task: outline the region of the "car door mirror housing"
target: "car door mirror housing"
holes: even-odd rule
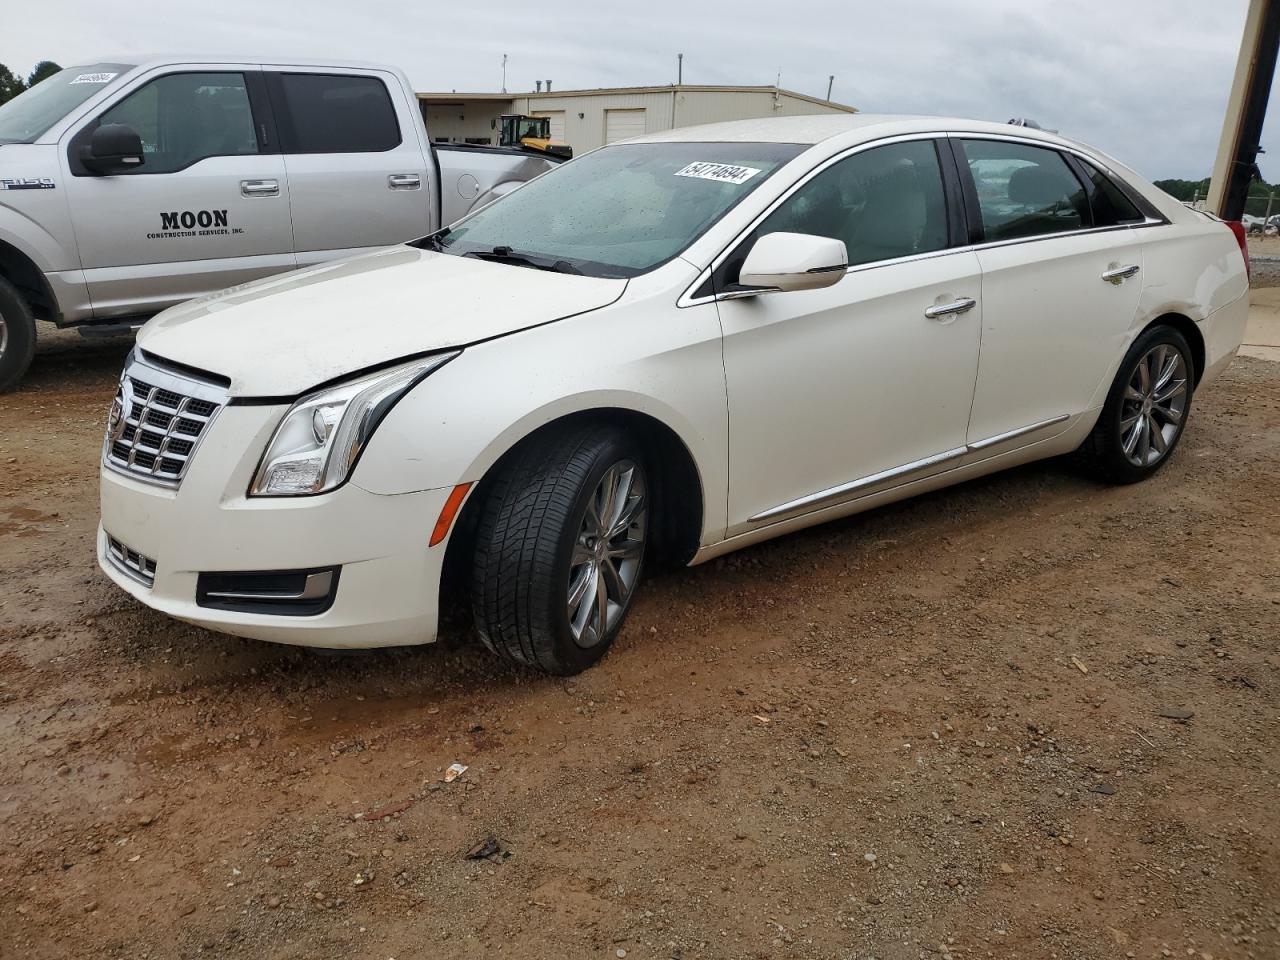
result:
[[[81,159],[85,166],[92,171],[105,174],[135,168],[144,165],[144,154],[141,140],[137,130],[126,124],[103,124],[94,131],[87,149],[83,151]]]
[[[752,247],[741,268],[739,284],[735,291],[741,294],[820,289],[836,284],[847,272],[848,258],[845,244],[841,240],[809,234],[776,232],[761,236]]]

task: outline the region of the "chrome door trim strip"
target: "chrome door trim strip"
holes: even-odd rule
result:
[[[857,499],[846,496],[893,480],[897,480],[975,452],[985,450],[1003,443],[1066,421],[1070,416],[1065,414],[1015,429],[928,457],[810,494],[765,510],[748,518],[747,522],[754,523],[812,508],[819,509],[818,504],[834,506],[847,499]]]
[[[979,451],[1022,436],[1063,422],[1070,418],[1064,414],[1052,418],[1012,430],[981,440],[967,444],[970,451]]]
[[[830,500],[838,500],[848,494],[920,471],[947,461],[961,457],[969,452],[968,446],[957,448],[827,489],[779,505],[748,518],[748,522],[755,522],[794,512]]]

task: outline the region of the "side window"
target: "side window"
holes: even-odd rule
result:
[[[259,150],[254,121],[244,77],[242,73],[178,73],[160,77],[139,89],[101,115],[99,124],[127,124],[137,132],[142,140],[145,162],[135,175],[169,173],[181,170],[209,157],[258,154]]]
[[[1094,226],[1101,227],[1144,221],[1145,217],[1112,180],[1088,162],[1081,160],[1079,162],[1092,184],[1090,199]]]
[[[275,104],[283,153],[302,154],[384,152],[400,144],[401,137],[392,102],[384,83],[375,77],[344,75],[294,74],[277,74],[278,103]]]
[[[794,193],[759,226],[757,236],[778,232],[793,232],[819,235],[844,241],[851,266],[939,250],[948,246],[945,193],[936,149],[932,139],[892,144],[860,152],[827,168]]]
[[[1080,229],[1090,224],[1088,203],[1083,186],[1059,153],[1055,150],[995,140],[965,140],[960,142],[976,188],[985,240],[992,241],[1031,237]]]

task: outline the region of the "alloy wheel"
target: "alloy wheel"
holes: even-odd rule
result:
[[[1168,453],[1176,439],[1186,412],[1188,396],[1188,369],[1186,359],[1180,351],[1170,344],[1157,344],[1144,354],[1134,368],[1125,389],[1119,423],[1121,447],[1126,458],[1135,466],[1144,467],[1157,463]]]
[[[602,642],[624,613],[637,582],[647,531],[647,494],[643,469],[634,461],[624,458],[605,471],[591,497],[574,543],[570,565],[567,607],[570,628],[574,641],[582,648],[592,647]]]

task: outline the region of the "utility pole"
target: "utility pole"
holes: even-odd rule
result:
[[[508,55],[504,53],[502,57],[502,83],[501,92],[505,94],[507,92],[506,79],[506,72]]]
[[[829,75],[829,81],[826,99],[829,103],[831,100],[832,92],[834,80],[834,75]]]
[[[682,77],[683,53],[677,53],[677,59],[678,63],[677,70],[677,86],[682,85]]]
[[[1239,222],[1243,213],[1251,181],[1257,174],[1256,160],[1261,150],[1260,139],[1280,44],[1280,0],[1250,0],[1238,58],[1207,198],[1207,210],[1228,221]]]

